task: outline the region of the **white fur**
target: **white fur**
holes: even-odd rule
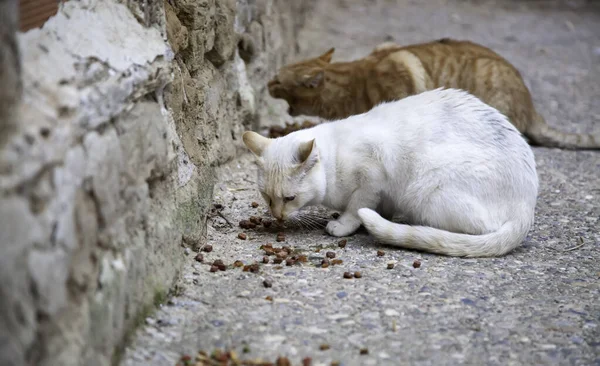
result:
[[[533,153],[520,134],[501,113],[464,91],[453,89],[436,89],[400,100],[379,105],[366,113],[299,131],[277,139],[268,139],[252,132],[244,133],[244,143],[260,157],[259,189],[271,203],[273,215],[283,220],[294,215],[304,206],[320,204],[343,212],[339,219],[328,223],[326,231],[335,237],[353,234],[362,223],[370,233],[383,243],[454,256],[493,256],[508,253],[523,241],[533,223],[538,189],[538,181]],[[403,216],[412,226],[393,223],[387,220],[398,214]],[[300,145],[306,146],[314,140],[310,154],[299,154]],[[291,202],[286,197],[296,196]]]

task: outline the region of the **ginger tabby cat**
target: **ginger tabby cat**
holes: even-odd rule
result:
[[[600,149],[600,136],[566,133],[549,126],[535,109],[530,93],[517,69],[495,52],[483,46],[467,41],[444,39],[427,43],[403,46],[392,43],[385,43],[378,46],[366,57],[356,61],[331,63],[334,47],[319,57],[288,65],[280,69],[277,76],[268,83],[269,93],[275,98],[280,98],[288,101],[290,116],[303,115],[318,116],[328,119],[339,119],[366,112],[379,103],[403,98],[441,87],[464,89],[507,116],[511,123],[535,145],[554,147],[582,149]]]

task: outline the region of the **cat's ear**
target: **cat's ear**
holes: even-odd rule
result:
[[[322,84],[324,75],[324,71],[322,70],[317,70],[317,72],[313,74],[305,75],[303,79],[303,85],[310,88],[316,88],[320,86]]]
[[[315,139],[300,143],[297,153],[297,158],[300,163],[300,169],[308,170],[312,168],[319,159],[318,154],[318,150],[316,144]]]
[[[328,63],[330,63],[335,50],[335,48],[332,48],[326,52],[317,58]]]
[[[256,155],[260,157],[263,153],[266,148],[271,144],[272,140],[261,135],[255,132],[249,131],[245,131],[242,137],[245,145],[250,150]]]

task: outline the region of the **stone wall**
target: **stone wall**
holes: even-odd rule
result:
[[[0,147],[0,365],[104,365],[115,363],[129,333],[174,288],[186,246],[196,248],[203,243],[208,209],[211,203],[214,167],[233,158],[240,146],[240,134],[244,128],[255,128],[268,77],[296,52],[295,38],[312,1],[262,0],[194,0],[146,1],[87,0],[66,2],[43,27],[17,36],[22,59],[23,102],[17,104],[18,88],[11,94],[0,94],[0,104],[16,105],[18,114],[15,133],[3,134],[4,142]],[[3,61],[0,75],[4,78],[8,69]],[[0,55],[5,55],[7,44],[1,43]]]

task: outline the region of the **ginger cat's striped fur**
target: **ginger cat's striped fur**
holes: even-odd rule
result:
[[[328,119],[339,119],[366,112],[379,103],[403,98],[441,87],[464,89],[500,111],[507,116],[511,123],[535,145],[569,148],[600,149],[600,136],[566,133],[550,127],[535,109],[530,93],[517,69],[498,54],[487,48],[471,42],[442,39],[434,42],[405,46],[389,43],[380,44],[365,58],[351,62],[331,63],[333,48],[321,56],[283,67],[278,74],[268,85],[270,95],[286,100],[290,106],[289,113],[293,116],[302,114],[322,117]]]

